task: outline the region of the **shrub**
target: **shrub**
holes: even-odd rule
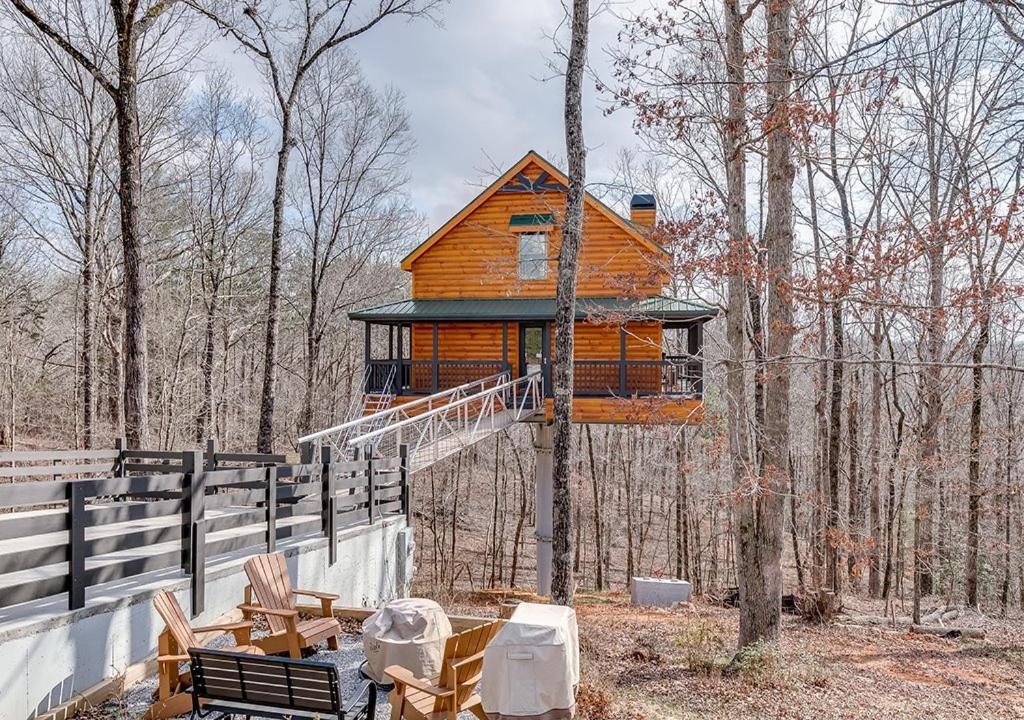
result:
[[[733,658],[727,669],[728,673],[736,676],[756,687],[772,687],[777,686],[781,683],[783,678],[781,658],[775,645],[764,641],[758,641],[740,649]]]
[[[644,720],[643,716],[631,711],[624,711],[616,706],[617,705],[609,694],[603,689],[584,682],[577,689],[576,700],[577,717],[581,720]]]
[[[711,674],[720,666],[720,657],[724,644],[719,627],[712,621],[700,618],[696,618],[686,626],[684,630],[676,638],[676,644],[681,648],[683,655],[683,664],[688,671],[703,674]]]

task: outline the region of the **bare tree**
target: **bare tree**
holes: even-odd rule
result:
[[[372,267],[389,263],[396,246],[416,230],[416,219],[404,194],[406,161],[413,147],[401,96],[394,90],[377,93],[365,82],[354,59],[338,52],[311,70],[296,115],[296,142],[300,164],[294,186],[294,204],[299,213],[300,259],[308,263],[305,300],[298,313],[305,316],[305,373],[302,405],[299,415],[299,434],[313,430],[315,401],[323,372],[323,346],[326,335],[333,330],[343,334],[345,328],[337,326],[339,315],[347,308],[367,303],[389,289],[388,285],[365,277]]]
[[[263,146],[265,140],[254,104],[238,95],[232,86],[232,79],[224,72],[210,75],[199,95],[187,110],[183,122],[188,131],[186,153],[184,157],[183,201],[194,252],[205,313],[203,345],[199,362],[200,386],[194,432],[195,441],[202,442],[208,436],[214,402],[213,378],[216,352],[217,328],[226,285],[249,272],[252,267],[242,261],[242,243],[251,243],[263,228],[260,204],[264,199],[260,165],[265,156]]]
[[[112,57],[108,57],[108,48],[94,44],[80,45],[88,36],[67,33],[61,26],[66,6],[54,1],[39,8],[21,0],[9,0],[11,5],[42,37],[44,42],[52,43],[92,76],[112,100],[117,128],[119,179],[118,199],[120,211],[124,285],[124,407],[127,438],[135,447],[144,443],[148,430],[148,400],[146,358],[146,264],[141,218],[142,187],[141,138],[139,110],[140,58],[148,45],[151,49],[178,19],[172,10],[176,0],[156,0],[146,3],[111,0],[108,10],[94,9],[109,19],[113,27]]]
[[[319,0],[315,2],[289,2],[269,7],[231,0],[209,3],[187,0],[189,4],[237,42],[266,74],[280,127],[280,138],[274,183],[269,265],[270,269],[259,427],[256,440],[260,452],[271,452],[274,442],[274,419],[281,295],[281,254],[287,197],[289,159],[295,143],[294,112],[307,76],[314,67],[342,45],[368,31],[387,17],[426,17],[442,0],[376,0],[365,14],[356,0]]]
[[[571,432],[572,418],[574,335],[578,262],[582,238],[586,164],[586,149],[583,138],[582,113],[582,95],[583,73],[586,61],[589,20],[589,0],[573,0],[570,22],[571,37],[566,66],[564,116],[567,166],[569,182],[559,255],[556,294],[555,329],[553,448],[552,463],[554,516],[553,520],[552,599],[559,604],[572,605],[574,589],[572,567],[572,490],[573,448]]]
[[[8,176],[24,191],[11,209],[17,212],[33,235],[52,250],[57,265],[80,276],[81,289],[79,317],[80,348],[78,393],[81,410],[81,446],[91,449],[95,437],[96,331],[98,256],[109,237],[111,223],[116,204],[116,186],[108,180],[113,166],[114,119],[112,103],[95,78],[55,46],[14,39],[0,51],[3,100],[0,104],[0,153]],[[73,15],[62,17],[62,31],[69,35],[80,30]],[[109,41],[111,28],[95,27],[96,35]]]

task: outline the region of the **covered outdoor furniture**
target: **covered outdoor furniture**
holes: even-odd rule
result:
[[[333,614],[332,602],[339,597],[333,594],[293,588],[284,557],[281,553],[257,555],[245,562],[244,568],[250,583],[245,590],[245,601],[239,608],[247,621],[255,613],[265,615],[271,634],[252,641],[267,654],[287,653],[294,659],[302,658],[302,649],[313,647],[326,639],[329,649],[337,650],[340,624]],[[321,617],[304,620],[299,619],[295,601],[295,595],[319,599]],[[258,603],[253,604],[253,595]]]
[[[446,614],[439,604],[431,600],[419,598],[404,598],[391,601],[365,620],[362,626],[364,651],[367,661],[365,667],[366,675],[378,683],[390,682],[384,673],[387,667],[397,665],[407,669],[417,678],[438,677],[442,670],[442,660],[447,639],[453,634],[451,625]]]
[[[469,711],[482,720],[488,720],[481,706],[480,697],[475,691],[481,677],[485,647],[498,632],[504,622],[499,620],[481,625],[448,638],[446,642],[439,676],[432,678],[420,678],[407,669],[399,666],[389,666],[384,673],[394,681],[395,687],[389,696],[392,707],[392,720],[455,720],[460,712]]]
[[[284,720],[328,720],[374,720],[376,705],[376,686],[372,683],[363,683],[355,697],[345,704],[336,667],[330,663],[274,657],[256,657],[223,651],[191,649],[189,653],[193,680],[192,703],[192,718],[202,718],[215,712],[221,717],[233,715],[249,718],[278,718]]]
[[[148,719],[169,718],[188,713],[191,707],[190,696],[184,691],[191,683],[190,673],[179,671],[181,663],[189,660],[187,653],[190,648],[203,647],[196,633],[233,633],[236,646],[231,651],[255,655],[264,655],[262,650],[250,644],[251,622],[239,622],[193,628],[172,593],[162,590],[154,597],[154,606],[166,626],[159,636],[157,662],[159,682],[156,699],[144,716]]]
[[[516,720],[524,718],[554,720],[575,716],[575,687],[579,682],[579,643],[575,612],[571,608],[531,603],[521,603],[486,649],[480,693],[483,707],[489,720]]]

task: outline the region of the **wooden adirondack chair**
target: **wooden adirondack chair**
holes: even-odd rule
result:
[[[191,712],[192,704],[190,695],[184,691],[190,684],[189,671],[179,672],[180,663],[189,661],[187,651],[191,648],[201,648],[204,644],[197,638],[197,633],[233,633],[237,646],[223,649],[253,655],[265,655],[261,649],[250,644],[251,622],[241,622],[193,628],[171,592],[161,591],[154,599],[154,606],[166,626],[159,636],[157,658],[159,682],[156,699],[144,717],[150,720],[173,717]]]
[[[247,621],[253,613],[264,614],[270,629],[270,636],[253,639],[254,643],[268,655],[287,652],[293,659],[302,659],[302,649],[314,647],[325,639],[330,649],[337,650],[340,624],[333,614],[332,602],[339,597],[333,594],[293,588],[283,554],[277,553],[256,556],[246,561],[244,568],[250,583],[245,590],[245,604],[238,606]],[[295,600],[296,595],[319,599],[321,606],[321,617],[299,621]],[[254,594],[258,604],[253,603]]]
[[[469,711],[482,720],[488,720],[481,704],[481,700],[475,689],[482,675],[484,649],[503,625],[503,621],[498,620],[452,636],[446,641],[440,677],[431,679],[418,679],[408,670],[400,666],[389,666],[384,672],[394,680],[395,686],[389,697],[392,707],[391,720],[455,720],[460,712]]]

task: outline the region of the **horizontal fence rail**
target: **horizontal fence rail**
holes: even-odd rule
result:
[[[329,539],[329,562],[336,561],[338,534],[345,529],[411,513],[404,451],[392,459],[345,460],[326,447],[315,460],[306,447],[299,463],[288,463],[283,455],[220,452],[212,440],[205,449],[176,452],[122,449],[87,451],[44,451],[0,453],[0,608],[66,593],[70,610],[84,607],[86,588],[154,571],[178,568],[191,579],[192,614],[200,614],[204,605],[205,570],[208,559],[234,552],[272,552],[279,540],[321,537]]]

